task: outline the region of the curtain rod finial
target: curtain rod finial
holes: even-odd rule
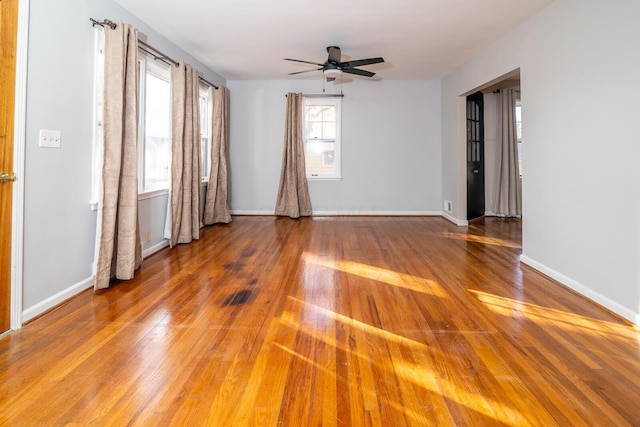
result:
[[[98,21],[92,18],[89,18],[92,23],[93,28],[94,27],[97,25],[103,27],[106,25],[110,27],[111,29],[115,29],[117,26],[117,24],[107,19],[105,19],[102,21]]]

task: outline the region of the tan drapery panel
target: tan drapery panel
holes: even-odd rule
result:
[[[171,227],[170,247],[180,243],[187,243],[199,238],[200,226],[200,148],[199,103],[199,85],[198,72],[190,66],[180,62],[178,66],[171,66],[172,104],[172,151],[171,174],[170,203]]]
[[[287,98],[284,144],[282,165],[278,195],[276,205],[275,214],[295,218],[302,216],[310,216],[312,211],[306,176],[302,122],[303,94],[288,93]]]
[[[142,261],[138,219],[137,147],[138,102],[137,77],[137,57],[138,43],[137,30],[117,20],[115,29],[105,26],[104,138],[102,207],[99,221],[98,250],[94,289],[108,288],[111,277],[124,280],[131,279]]]
[[[501,89],[499,96],[499,129],[498,176],[495,207],[494,212],[500,217],[518,217],[522,215],[522,192],[518,158],[517,135],[515,112],[516,100],[516,91],[512,89]]]
[[[219,86],[218,88],[213,90],[212,132],[211,149],[211,167],[205,200],[204,219],[204,223],[208,225],[216,223],[228,223],[232,220],[229,207],[228,198],[228,177],[227,160],[228,138],[228,89],[223,86]]]

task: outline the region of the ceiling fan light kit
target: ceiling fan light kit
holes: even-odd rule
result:
[[[324,70],[324,75],[327,77],[334,77],[342,74],[343,72],[342,70],[335,68],[337,69],[328,69]]]

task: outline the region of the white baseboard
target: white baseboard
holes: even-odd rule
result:
[[[437,211],[313,211],[312,216],[441,216],[443,212]],[[275,216],[274,211],[270,210],[266,211],[262,210],[235,210],[231,211],[231,215],[242,215]]]
[[[169,246],[169,241],[170,240],[166,239],[159,243],[144,250],[143,249],[142,256],[143,254],[143,259],[168,246]]]
[[[246,215],[267,216],[275,216],[273,208],[272,210],[231,210],[230,213],[232,215]]]
[[[604,296],[592,290],[586,286],[561,273],[556,271],[537,261],[523,254],[519,257],[521,262],[546,275],[575,291],[597,303],[637,325],[640,325],[640,313],[635,312]]]
[[[444,218],[453,223],[459,226],[468,226],[468,221],[466,220],[461,220],[454,217],[450,214],[446,212],[440,212],[440,215]]]
[[[22,319],[23,323],[28,321],[42,314],[81,292],[93,286],[93,277],[90,277],[56,294],[33,306],[22,311]]]
[[[442,212],[436,211],[314,211],[312,216],[440,216]]]

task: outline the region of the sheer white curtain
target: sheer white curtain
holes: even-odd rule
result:
[[[228,198],[228,175],[227,160],[228,138],[228,89],[223,86],[219,86],[218,88],[213,90],[212,132],[211,151],[211,166],[205,201],[204,220],[204,224],[224,223],[228,223],[232,220],[229,207]]]
[[[115,29],[105,25],[104,118],[104,142],[102,180],[102,196],[99,208],[96,249],[96,268],[94,282],[94,289],[108,288],[111,277],[124,280],[131,279],[142,261],[138,219],[137,146],[138,120],[137,57],[138,43],[137,30],[119,21],[114,21],[116,25]]]
[[[199,113],[199,81],[198,72],[190,66],[181,62],[176,66],[171,66],[172,104],[172,145],[170,207],[168,214],[168,221],[171,225],[170,247],[180,243],[187,243],[199,238],[200,228],[200,136]]]
[[[498,137],[498,175],[496,197],[494,211],[498,217],[520,217],[522,213],[522,193],[518,157],[517,134],[515,111],[517,91],[513,89],[502,89],[499,94],[498,115],[499,122]]]
[[[275,214],[281,216],[288,216],[292,218],[297,218],[301,216],[310,216],[312,211],[306,175],[303,133],[303,95],[299,93],[287,93],[287,99],[282,166]]]

